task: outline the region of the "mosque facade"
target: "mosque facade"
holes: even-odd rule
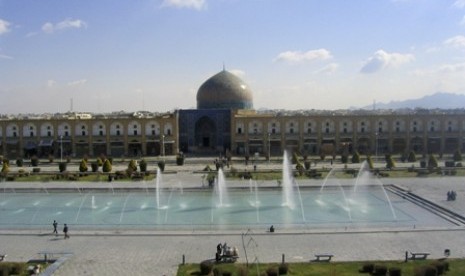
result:
[[[419,154],[449,154],[465,148],[465,110],[428,110],[424,109],[406,110],[357,110],[319,111],[311,109],[298,111],[275,110],[259,111],[253,109],[253,93],[246,83],[229,71],[223,70],[204,82],[197,91],[197,109],[183,109],[165,113],[148,112],[97,114],[71,112],[58,114],[0,116],[0,155],[10,159],[35,156],[46,157],[97,157],[102,155],[116,157],[126,156],[133,157],[174,155],[181,151],[190,155],[205,156],[231,153],[239,156],[254,155],[271,156],[282,155],[284,150],[296,151],[303,155],[333,155],[345,153],[350,154],[357,151],[361,154],[382,155],[387,153],[401,154],[413,151]]]

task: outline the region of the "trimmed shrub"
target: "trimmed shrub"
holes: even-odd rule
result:
[[[373,169],[374,168],[373,161],[371,157],[372,156],[367,156],[367,159],[366,160],[368,164],[370,169]]]
[[[87,172],[88,170],[87,163],[85,159],[82,159],[79,166],[79,171],[82,172]]]
[[[411,151],[408,156],[408,162],[416,162],[417,159],[416,158],[415,152],[413,151]]]
[[[17,168],[18,167],[23,167],[23,159],[22,158],[18,158],[16,161]]]
[[[183,153],[181,151],[176,157],[176,163],[178,166],[182,166],[184,163],[184,158],[185,158]]]
[[[438,166],[438,162],[436,158],[432,153],[429,157],[428,162],[428,168],[437,168]]]
[[[200,274],[203,275],[207,275],[211,273],[213,268],[213,266],[212,262],[208,261],[202,261],[200,264]]]
[[[39,158],[38,160],[37,156],[32,156],[30,162],[31,160],[31,166],[36,167],[37,167],[39,163]]]
[[[401,269],[396,267],[393,267],[389,268],[389,276],[401,276]]]
[[[445,167],[455,167],[455,162],[453,161],[445,161]]]
[[[373,275],[386,275],[388,270],[386,266],[384,265],[374,265]]]
[[[346,164],[348,163],[348,155],[347,154],[343,154],[342,156],[341,154],[341,163]]]
[[[311,161],[305,160],[304,162],[304,166],[306,170],[309,170],[311,167]]]
[[[32,172],[35,173],[39,173],[40,172],[40,168],[33,168]]]
[[[367,264],[363,264],[362,268],[358,271],[361,273],[372,273],[374,269],[374,264],[372,263],[365,263]]]
[[[455,151],[453,156],[453,160],[457,162],[460,161],[462,161],[462,155],[460,150],[459,149]]]
[[[106,159],[103,164],[102,169],[102,171],[107,173],[112,171],[112,165],[109,159]]]
[[[97,172],[99,167],[97,160],[96,162],[92,162],[91,164],[91,168],[92,172]]]
[[[163,160],[159,161],[158,162],[158,167],[160,168],[161,172],[164,172],[165,166],[165,161],[161,161]]]
[[[359,155],[358,151],[354,151],[356,152],[353,154],[351,162],[354,163],[360,163],[360,153]]]
[[[279,274],[277,275],[287,275],[289,269],[289,265],[286,263],[282,263],[280,264],[279,264],[278,268],[278,272]]]
[[[141,172],[146,172],[147,170],[147,163],[143,158],[139,163],[139,168]]]
[[[135,160],[131,160],[128,165],[128,171],[135,172],[137,171],[137,167],[136,162]]]
[[[58,166],[59,167],[59,171],[62,172],[66,171],[67,167],[67,163],[65,162],[60,162]]]
[[[97,163],[99,167],[103,166],[103,160],[101,158],[97,158],[96,163]]]
[[[387,169],[391,169],[396,167],[395,162],[391,154],[386,154],[385,157],[386,163],[386,167]]]
[[[4,174],[6,174],[10,171],[9,167],[8,162],[6,162],[4,161],[3,163],[1,172]]]

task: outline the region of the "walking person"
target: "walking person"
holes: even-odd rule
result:
[[[67,224],[64,224],[63,233],[64,231],[64,239],[66,239],[70,237],[68,234],[68,228]]]
[[[57,230],[58,222],[57,224],[56,220],[54,220],[53,224],[52,224],[54,229],[53,232],[57,237],[58,235],[58,231]]]

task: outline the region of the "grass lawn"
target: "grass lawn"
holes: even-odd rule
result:
[[[321,275],[330,276],[351,276],[370,275],[367,273],[360,273],[359,270],[364,264],[371,263],[375,265],[383,265],[389,269],[395,267],[401,269],[402,275],[415,275],[415,271],[421,267],[436,262],[435,260],[418,260],[416,261],[410,261],[406,263],[399,261],[381,261],[359,262],[340,262],[318,263],[289,263],[287,275],[306,276],[314,275],[317,276]],[[234,276],[240,276],[244,275],[253,276],[267,275],[266,272],[269,268],[278,268],[279,264],[275,263],[267,264],[250,264],[248,268],[242,263],[234,264],[215,264],[213,268],[217,268],[221,271],[226,272],[230,272]],[[449,271],[444,275],[451,276],[461,276],[465,275],[465,259],[448,259],[449,267]],[[178,271],[177,276],[200,275],[200,264],[188,264],[184,265],[180,265]],[[212,273],[208,275],[214,275]]]
[[[37,264],[40,264],[42,268],[41,271],[44,271],[45,269],[49,264],[39,263],[25,263],[7,262],[4,262],[0,263],[0,275],[14,275],[23,276],[30,275],[29,270],[28,272],[28,267],[33,267]]]

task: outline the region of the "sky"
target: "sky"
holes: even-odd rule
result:
[[[387,102],[418,98],[438,92],[465,94],[465,0],[199,0],[0,0],[0,114],[84,112],[146,111],[163,112],[196,107],[196,92],[203,82],[224,68],[240,77],[253,90],[254,108],[262,108],[296,110],[303,109],[321,109],[332,110],[366,106],[378,102]]]

